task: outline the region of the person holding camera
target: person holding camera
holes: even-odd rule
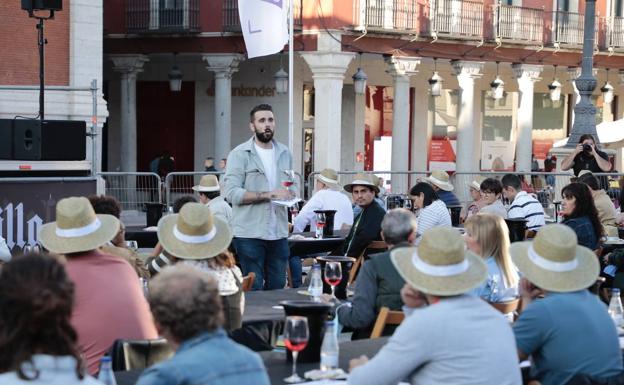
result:
[[[574,175],[577,177],[582,170],[588,170],[595,173],[606,172],[611,171],[611,165],[606,153],[597,149],[594,138],[591,134],[583,134],[580,138],[575,150],[564,159],[561,166],[563,172],[573,168]]]

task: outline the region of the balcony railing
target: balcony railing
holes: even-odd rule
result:
[[[483,39],[483,3],[475,1],[461,0],[430,0],[430,14],[431,24],[429,33],[434,37],[443,36],[452,38],[471,39]]]
[[[494,27],[495,37],[497,41],[508,41],[521,43],[536,44],[542,44],[544,32],[543,9],[537,9],[506,5],[498,5],[494,11]]]
[[[553,18],[553,22],[552,43],[557,44],[583,45],[584,29],[584,15],[578,13],[563,11],[552,12]]]
[[[414,31],[418,31],[418,4],[417,0],[361,0],[364,6],[364,12],[363,16],[364,26],[366,29],[379,30]]]
[[[192,33],[200,31],[199,22],[199,0],[126,0],[126,29],[128,33]]]
[[[617,16],[613,17],[606,18],[606,44],[608,49],[624,49],[624,17]]]
[[[241,32],[240,20],[238,10],[238,0],[222,0],[222,26],[224,32]],[[294,20],[294,29],[301,29],[302,25],[302,4],[303,0],[293,0],[294,2],[293,16]]]

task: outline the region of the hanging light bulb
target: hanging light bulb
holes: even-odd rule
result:
[[[606,82],[601,89],[602,94],[603,98],[603,102],[606,104],[609,104],[613,102],[614,96],[614,87],[609,83],[608,79],[609,73],[609,69],[607,68],[606,70],[607,78]]]
[[[168,77],[170,89],[171,92],[177,92],[181,91],[182,81],[183,75],[181,71],[177,66],[176,61],[177,53],[174,53],[174,63],[172,69],[168,73]]]
[[[438,74],[437,69],[437,60],[438,59],[434,58],[434,71],[432,76],[428,81],[430,85],[431,95],[432,96],[436,97],[441,95],[443,78]]]
[[[497,72],[496,77],[490,84],[492,94],[492,98],[495,100],[499,100],[503,98],[504,94],[504,82],[500,78],[498,70],[499,70],[499,63],[498,61],[496,62],[497,66]]]
[[[283,69],[282,62],[282,55],[280,52],[280,69],[274,74],[273,79],[274,77],[275,86],[277,94],[286,94],[288,91],[288,73]]]
[[[361,95],[365,93],[367,82],[367,74],[363,71],[361,67],[362,54],[360,51],[359,56],[359,66],[356,72],[352,77],[354,85],[354,89],[356,94]]]
[[[556,73],[557,67],[555,64],[554,69],[553,81],[548,85],[550,99],[552,102],[556,102],[560,100],[561,96],[561,91],[562,85],[556,78]]]

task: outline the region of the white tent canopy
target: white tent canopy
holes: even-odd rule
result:
[[[624,140],[624,118],[619,120],[610,122],[605,122],[601,123],[596,126],[596,130],[598,135],[598,139],[601,144],[606,144],[618,142]],[[553,146],[554,148],[558,147],[562,147],[566,145],[568,138],[564,138],[554,143]]]

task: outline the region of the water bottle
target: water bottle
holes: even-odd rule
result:
[[[621,327],[623,320],[623,309],[621,300],[620,295],[620,290],[616,288],[612,289],[612,293],[608,310],[609,314],[615,323],[616,327]]]
[[[310,276],[310,282],[308,288],[308,292],[312,295],[315,302],[320,302],[320,297],[322,293],[323,287],[320,264],[315,263],[312,268]]]
[[[338,368],[339,348],[334,323],[333,321],[326,321],[326,328],[321,348],[321,353],[320,370],[325,371],[332,370]]]
[[[103,356],[100,360],[100,368],[97,380],[106,385],[117,385],[114,374],[112,368],[111,356]]]

